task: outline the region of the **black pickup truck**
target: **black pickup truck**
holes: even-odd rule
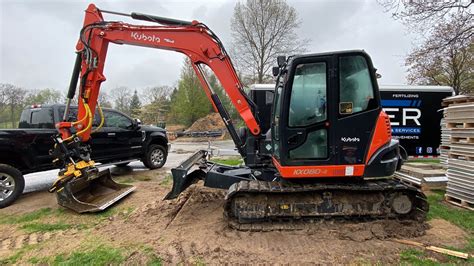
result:
[[[22,194],[24,187],[24,174],[58,168],[52,162],[53,158],[48,152],[54,146],[52,136],[57,133],[55,123],[62,120],[65,109],[65,105],[48,105],[46,106],[32,106],[27,108],[22,112],[18,129],[0,129],[0,208],[10,205]],[[103,108],[105,120],[103,127],[97,132],[92,134],[91,144],[92,150],[91,156],[94,161],[103,164],[114,164],[118,166],[125,166],[133,160],[141,160],[147,168],[152,169],[160,168],[165,164],[169,149],[169,145],[165,129],[157,127],[141,125],[139,120],[131,118],[116,110]],[[74,121],[77,113],[77,107],[71,107],[68,120]],[[100,122],[100,117],[96,111],[93,126],[98,126]]]

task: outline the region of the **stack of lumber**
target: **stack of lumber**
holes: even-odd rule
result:
[[[446,121],[443,117],[440,124],[441,128],[441,141],[439,149],[440,153],[440,157],[439,155],[441,165],[445,168],[447,168],[448,158],[450,146],[451,136],[451,129],[447,128],[446,123]]]
[[[404,182],[409,183],[424,190],[437,189],[444,189],[448,180],[445,171],[442,167],[437,164],[408,162],[403,164],[401,169],[395,173],[395,178],[397,178]]]
[[[445,123],[450,135],[450,140],[447,145],[449,148],[448,152],[447,171],[448,181],[445,199],[451,203],[469,209],[474,210],[474,96],[456,96],[443,99],[444,113],[444,117]]]

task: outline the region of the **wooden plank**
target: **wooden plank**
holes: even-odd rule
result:
[[[461,199],[458,199],[454,197],[447,195],[445,195],[445,200],[450,203],[457,206],[473,211],[474,211],[474,204],[469,203]]]
[[[426,182],[422,177],[421,179],[416,177],[417,176],[412,176],[404,173],[398,172],[396,172],[394,176],[396,178],[402,181],[403,182],[419,188],[423,191],[437,190],[441,189],[445,191],[447,182],[446,181],[442,182]]]
[[[468,162],[474,161],[474,155],[461,153],[460,152],[456,152],[450,151],[449,154],[449,158],[457,159],[461,160],[470,161]]]
[[[468,259],[473,256],[473,255],[466,253],[452,250],[444,248],[428,245],[422,243],[409,240],[399,239],[393,239],[392,241],[399,243],[418,247],[422,248],[439,253],[440,253],[460,258],[464,259]]]
[[[454,96],[443,99],[442,104],[442,106],[450,106],[462,103],[467,103],[474,102],[474,96],[466,95],[456,95],[458,96]]]

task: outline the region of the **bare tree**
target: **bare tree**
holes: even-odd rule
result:
[[[112,107],[112,103],[110,101],[110,96],[103,90],[99,93],[98,97],[98,101],[101,107],[110,108]]]
[[[6,105],[6,93],[4,89],[4,86],[7,84],[0,84],[0,114],[5,109]]]
[[[111,92],[114,103],[114,108],[125,113],[129,114],[130,112],[129,108],[132,95],[129,88],[127,87],[122,86],[114,89]]]
[[[446,85],[452,86],[456,94],[462,94],[474,92],[474,45],[473,41],[464,45],[457,43],[452,43],[434,53],[430,48],[433,42],[437,42],[438,36],[450,33],[445,31],[439,30],[424,44],[420,47],[416,48],[406,59],[406,64],[409,68],[409,72],[408,79],[410,83],[415,84]],[[450,27],[445,27],[445,29]]]
[[[61,92],[57,90],[50,88],[44,88],[46,89],[33,90],[29,90],[25,100],[27,105],[28,104],[54,104],[58,103],[62,100],[63,96]]]
[[[172,87],[168,86],[154,86],[156,87],[152,87],[146,88],[141,98],[143,99],[145,103],[152,103],[165,101],[169,99],[174,89]]]
[[[474,20],[471,6],[474,1],[467,0],[423,1],[409,0],[378,0],[387,10],[393,12],[393,17],[403,22],[411,31],[418,32],[421,37],[415,47],[405,60],[409,70],[408,81],[412,83],[425,84],[448,85],[453,87],[456,93],[466,93],[472,91],[473,81],[473,52],[474,30]]]
[[[456,22],[456,30],[455,34],[451,34],[449,38],[443,38],[438,41],[433,48],[439,48],[454,42],[463,41],[471,39],[474,33],[474,22],[472,10],[473,0],[442,0],[433,1],[411,0],[378,0],[381,5],[385,7],[386,11],[392,12],[392,16],[396,19],[400,20],[412,30],[417,31],[425,36],[430,36],[437,27],[448,22]]]
[[[296,10],[290,6],[283,0],[247,0],[245,4],[238,2],[235,7],[233,16],[231,22],[231,26],[233,41],[234,58],[236,58],[238,67],[244,74],[253,76],[254,81],[261,83],[268,78],[269,71],[275,63],[275,60],[278,55],[288,55],[305,51],[304,47],[308,40],[300,40],[296,32],[300,24]]]

